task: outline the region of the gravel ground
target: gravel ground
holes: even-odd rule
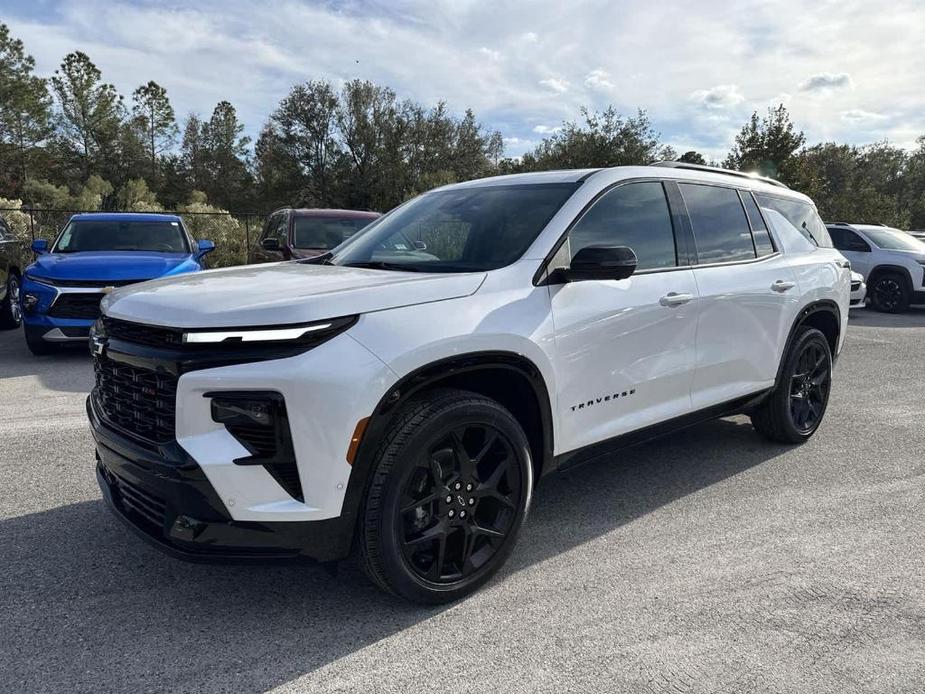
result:
[[[810,443],[794,449],[764,443],[742,417],[715,421],[543,482],[515,555],[496,580],[478,594],[451,607],[422,609],[380,595],[349,565],[335,578],[318,567],[220,567],[183,564],[146,546],[106,512],[95,484],[92,447],[82,408],[93,374],[84,351],[33,359],[19,333],[0,333],[0,691],[278,691],[437,692],[925,692],[925,310],[896,317],[861,311],[853,318],[826,420]]]

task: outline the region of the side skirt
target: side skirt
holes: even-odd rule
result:
[[[770,388],[762,391],[744,396],[633,431],[616,437],[555,456],[555,469],[559,471],[570,469],[629,447],[635,446],[691,426],[722,417],[746,412],[761,403],[774,389]]]

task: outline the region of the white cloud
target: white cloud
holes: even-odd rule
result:
[[[557,93],[563,93],[569,90],[569,82],[565,80],[557,78],[547,78],[539,81],[539,84]]]
[[[851,76],[847,73],[837,73],[824,72],[815,74],[800,83],[799,90],[813,92],[824,91],[853,86]]]
[[[691,94],[691,99],[709,109],[723,109],[735,106],[745,101],[745,97],[739,92],[739,88],[733,84],[727,84],[723,85],[718,85],[709,89],[696,91]]]
[[[498,51],[490,49],[486,47],[482,47],[478,49],[479,53],[490,60],[497,61],[501,59],[502,57],[501,53]]]
[[[535,126],[532,130],[533,132],[538,134],[545,135],[553,134],[562,130],[562,126],[552,126],[544,125],[540,124]]]
[[[613,90],[615,85],[610,81],[610,74],[606,71],[602,69],[595,69],[586,75],[584,82],[585,87],[593,90],[606,91]]]
[[[887,120],[889,117],[884,114],[868,111],[861,109],[850,109],[852,110],[842,111],[840,115],[841,119],[850,123],[869,123]]]

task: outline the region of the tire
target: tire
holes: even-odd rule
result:
[[[510,555],[528,511],[533,483],[529,445],[523,430],[511,414],[497,402],[466,390],[439,389],[412,399],[398,412],[373,461],[373,467],[358,530],[358,548],[361,567],[377,586],[409,601],[426,604],[439,604],[454,601],[478,589],[495,574]]]
[[[32,330],[27,326],[24,330],[27,346],[31,353],[36,356],[48,355],[57,352],[58,345],[46,341],[42,339],[41,335]]]
[[[4,299],[0,304],[0,329],[15,329],[21,326],[22,322],[22,312],[20,302],[20,277],[16,274],[10,271],[7,281],[6,294]]]
[[[831,388],[832,357],[827,338],[817,329],[806,326],[799,329],[786,356],[778,385],[765,401],[751,413],[752,424],[759,433],[771,441],[789,444],[799,444],[808,440],[818,428],[825,414]]]
[[[884,272],[877,274],[868,291],[872,307],[877,311],[889,313],[901,313],[908,309],[911,299],[911,291],[906,277],[896,272]]]

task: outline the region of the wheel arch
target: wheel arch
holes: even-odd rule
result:
[[[828,299],[823,299],[811,303],[801,309],[794,321],[787,338],[784,349],[780,357],[779,364],[775,381],[775,385],[779,384],[786,360],[799,329],[807,325],[819,329],[825,336],[829,344],[834,362],[841,333],[841,310],[835,301]]]
[[[907,289],[914,292],[915,286],[911,272],[905,267],[901,265],[887,264],[878,264],[868,274],[864,281],[870,286],[877,279],[879,275],[888,274],[898,274],[905,278],[907,282]]]

